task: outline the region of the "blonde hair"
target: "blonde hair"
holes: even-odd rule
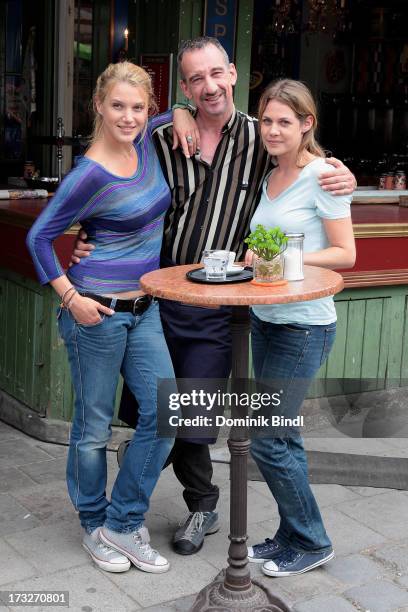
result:
[[[115,83],[123,82],[135,87],[139,87],[143,89],[147,97],[148,103],[149,114],[154,114],[158,109],[156,101],[154,96],[151,78],[147,72],[139,66],[127,61],[109,64],[105,70],[98,77],[92,100],[92,105],[94,116],[92,133],[90,137],[90,144],[92,144],[100,137],[103,124],[103,117],[98,113],[96,105],[97,101],[102,104],[109,92]],[[144,136],[147,125],[143,131],[142,136]]]
[[[302,140],[298,152],[298,161],[305,150],[314,155],[321,157],[325,157],[325,152],[316,140],[315,135],[317,127],[317,108],[311,92],[307,86],[302,82],[290,79],[281,79],[273,82],[265,89],[260,99],[258,109],[258,116],[260,123],[268,103],[272,100],[276,100],[288,106],[295,114],[301,123],[310,115],[313,119],[313,123],[310,129],[302,135]]]

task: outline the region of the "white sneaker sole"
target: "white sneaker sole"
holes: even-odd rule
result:
[[[248,555],[248,561],[251,563],[255,563],[259,564],[264,563],[269,561],[273,561],[273,558],[266,559],[262,559],[250,557]]]
[[[125,563],[110,563],[102,560],[95,556],[91,550],[83,543],[82,544],[83,547],[91,557],[97,566],[105,571],[113,573],[119,573],[124,572],[129,570],[131,565],[129,560]]]
[[[101,531],[99,535],[101,541],[115,550],[123,554],[139,569],[146,572],[151,573],[164,573],[168,571],[171,565],[168,562],[164,565],[157,566],[144,562],[137,558],[125,549],[119,546],[115,543],[109,540]]]
[[[309,566],[308,567],[298,571],[286,571],[288,572],[271,570],[262,567],[262,571],[265,575],[275,577],[279,577],[296,575],[301,574],[314,569],[319,566],[324,564],[331,560],[335,556],[333,551],[329,556],[324,558],[320,560],[314,564]]]

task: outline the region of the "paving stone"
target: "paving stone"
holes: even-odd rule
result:
[[[140,609],[137,603],[112,582],[109,574],[89,564],[84,566],[56,572],[44,576],[40,576],[11,584],[6,587],[11,590],[56,591],[69,591],[69,609],[74,612],[131,612]],[[37,612],[55,612],[68,610],[66,607],[37,607],[28,609]],[[14,612],[22,612],[20,607],[10,608]],[[133,576],[135,581],[135,572],[131,569],[127,573]]]
[[[77,520],[75,511],[69,498],[65,482],[55,482],[45,485],[37,485],[28,487],[25,489],[12,492],[13,497],[16,499],[36,517],[42,522],[48,524],[58,523],[64,520]]]
[[[408,592],[392,583],[384,581],[377,581],[358,587],[353,587],[342,594],[349,600],[356,603],[370,612],[396,612],[402,606],[408,604]]]
[[[160,551],[165,557],[169,553],[173,554],[171,543],[174,533],[178,526],[183,514],[176,502],[178,498],[171,498],[161,499],[153,501],[146,516],[146,525],[149,530],[152,546]]]
[[[408,445],[408,441],[407,437],[399,438],[392,437],[387,439],[390,445],[395,446],[395,447],[403,450],[405,454],[403,455],[407,457]]]
[[[13,440],[24,437],[24,434],[18,430],[12,427],[1,421],[0,422],[0,442],[2,442],[6,440]]]
[[[11,475],[16,487],[9,493],[0,494],[0,535],[5,528],[5,536],[0,539],[0,584],[22,589],[71,589],[71,609],[75,612],[119,612],[143,608],[153,612],[188,612],[198,591],[211,581],[227,563],[229,523],[229,465],[214,464],[214,480],[221,488],[219,508],[221,528],[219,532],[206,538],[202,550],[191,557],[182,557],[172,552],[171,541],[175,529],[187,511],[182,495],[182,488],[170,468],[163,472],[152,498],[146,522],[152,538],[152,544],[171,561],[171,571],[159,577],[132,569],[124,574],[108,574],[95,567],[81,546],[81,532],[78,520],[67,495],[65,481],[65,447],[37,442],[21,434],[0,427],[0,449],[12,439],[1,440],[1,432],[18,437],[19,460],[25,460],[30,451],[30,461],[19,469],[21,488],[13,474],[15,464],[5,467],[0,455],[0,484],[3,473]],[[398,527],[398,514],[405,518],[408,492],[360,487],[342,487],[338,485],[312,485],[337,555],[347,555],[304,575],[275,579],[263,576],[260,564],[250,564],[251,575],[279,596],[297,612],[350,612],[357,609],[346,600],[343,591],[345,587],[351,591],[365,582],[373,592],[372,584],[384,583],[397,591],[375,595],[379,603],[390,601],[392,612],[408,612],[408,571],[404,570],[408,548],[408,533]],[[249,545],[274,535],[279,523],[276,505],[264,482],[248,482]],[[380,533],[371,521],[371,511],[383,519],[393,521],[392,535]],[[115,453],[107,453],[109,484],[115,480],[118,471]],[[378,560],[378,569],[376,559],[357,553],[368,548],[372,549]],[[407,595],[407,600],[394,606],[394,601],[400,593]],[[387,515],[384,511],[385,503],[396,506]],[[394,564],[403,569],[397,577]],[[60,609],[44,608],[44,612],[56,612]],[[398,533],[398,544],[390,541]],[[374,607],[364,606],[364,610],[376,611]],[[21,441],[27,445],[22,449]]]
[[[279,515],[276,503],[273,496],[267,497],[253,490],[251,490],[248,495],[248,503],[247,507],[248,525],[274,518]],[[220,498],[217,506],[219,515],[225,516],[229,522],[230,508],[230,495],[229,490],[220,490]]]
[[[277,588],[284,596],[285,602],[289,597],[291,602],[298,602],[322,596],[332,596],[342,591],[342,585],[338,581],[322,571],[321,566],[312,571],[306,573],[288,577],[272,578],[261,573],[257,579],[274,593]]]
[[[32,577],[36,574],[35,568],[20,554],[2,538],[0,538],[0,548],[1,552],[0,557],[0,585],[5,585],[8,583]]]
[[[329,563],[322,567],[322,570],[346,586],[359,585],[374,579],[379,578],[385,574],[386,570],[381,565],[362,555],[356,554],[357,555],[344,556],[335,558]]]
[[[406,456],[406,452],[402,449],[392,445],[387,438],[368,438],[341,436],[333,436],[330,431],[326,432],[330,435],[324,435],[323,431],[320,432],[321,437],[315,437],[313,438],[305,437],[304,441],[306,450],[313,450],[325,452],[346,453],[361,455],[370,455],[388,457],[401,457]]]
[[[400,585],[407,589],[408,589],[408,575],[404,575],[400,577],[398,577],[396,578],[396,582]]]
[[[261,543],[267,538],[273,538],[279,526],[279,517],[277,516],[270,520],[259,523],[254,523],[249,526],[247,530],[248,536],[248,545],[252,546],[252,545],[256,544]],[[257,564],[250,564],[253,565],[259,565]]]
[[[190,612],[191,609],[196,599],[196,595],[192,595],[167,602],[160,605],[147,608],[144,608],[145,612]]]
[[[271,497],[271,493],[269,488],[267,484],[263,481],[248,481],[248,496],[250,496],[251,492],[254,491],[268,498],[269,500]]]
[[[355,499],[359,499],[360,497],[357,493],[344,486],[333,484],[313,484],[311,487],[316,500],[320,508],[337,505],[343,502]]]
[[[199,553],[197,553],[203,560],[213,565],[218,572],[227,567],[228,551],[230,543],[228,536],[230,532],[229,524],[222,524],[220,529],[216,534],[212,534],[205,537],[203,546]]]
[[[6,541],[37,569],[38,575],[46,575],[62,569],[69,568],[80,565],[92,565],[92,561],[87,553],[81,545],[82,533],[79,523],[76,519],[69,527],[64,523],[60,525],[46,526],[41,526],[31,530],[28,538],[26,533],[18,533],[5,537]]]
[[[213,480],[216,484],[222,488],[225,486],[229,489],[230,477],[230,468],[229,464],[219,463],[221,464],[213,464]]]
[[[354,492],[363,497],[370,497],[381,494],[390,492],[389,488],[364,487],[360,486],[348,486],[347,488]]]
[[[39,521],[21,504],[8,493],[2,493],[0,496],[0,535],[8,535],[17,532],[24,532],[40,525]],[[24,537],[28,537],[25,534]]]
[[[3,468],[10,466],[11,467],[28,466],[33,463],[49,459],[49,455],[41,449],[36,447],[24,437],[15,441],[14,439],[2,441],[0,445],[0,463]]]
[[[32,485],[35,482],[17,468],[11,467],[7,467],[0,470],[0,493],[11,491],[15,490],[24,489]]]
[[[404,573],[408,573],[408,545],[403,546],[399,545],[392,545],[378,548],[375,552],[375,556],[380,559],[394,567],[398,572]]]
[[[20,467],[21,471],[23,472],[39,484],[46,484],[52,481],[65,481],[66,467],[66,458],[56,459],[51,459],[47,458],[47,460],[34,463]]]
[[[168,497],[175,497],[178,495],[179,499],[183,499],[182,496],[183,488],[174,474],[172,467],[168,466],[163,472],[157,483],[155,488],[151,497],[151,501],[156,500],[162,499]]]
[[[408,537],[408,522],[406,518],[408,515],[408,496],[402,495],[396,491],[390,491],[390,492],[370,498],[353,501],[340,504],[337,508],[343,513],[348,515],[362,524],[387,537],[393,539],[398,535],[399,538]]]
[[[212,581],[218,573],[214,567],[196,555],[186,557],[171,553],[168,558],[171,567],[169,571],[159,576],[136,570],[118,574],[110,574],[109,579],[130,596],[143,608],[160,605],[169,600],[169,595],[176,599],[197,594],[201,589]]]
[[[40,441],[36,441],[34,445],[36,447],[47,453],[51,458],[67,457],[68,453],[68,446],[54,443],[48,443]]]
[[[321,612],[330,610],[333,612],[356,612],[356,608],[346,600],[341,597],[319,597],[303,602],[297,603],[293,609],[293,612]]]
[[[332,541],[335,554],[339,556],[359,552],[367,548],[381,544],[387,540],[384,536],[365,526],[364,522],[355,520],[349,516],[332,508],[322,508],[322,514],[327,533]]]

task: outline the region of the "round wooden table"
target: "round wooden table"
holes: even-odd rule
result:
[[[198,306],[215,307],[226,305],[232,306],[232,379],[246,379],[248,375],[248,349],[249,327],[248,309],[250,305],[286,303],[312,300],[332,295],[341,291],[343,287],[343,280],[341,275],[330,270],[312,266],[305,266],[305,278],[301,281],[292,282],[279,286],[262,286],[244,282],[233,284],[204,284],[192,282],[186,278],[186,272],[200,268],[201,264],[164,268],[145,274],[140,281],[142,289],[153,296]],[[230,544],[228,552],[228,568],[210,584],[206,586],[198,595],[192,611],[196,612],[230,610],[241,611],[256,610],[280,612],[291,612],[286,604],[256,580],[251,580],[247,558],[247,460],[250,444],[244,429],[232,427],[228,442],[231,455],[230,472]]]

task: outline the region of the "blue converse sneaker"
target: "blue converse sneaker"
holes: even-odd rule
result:
[[[266,538],[264,542],[253,546],[248,547],[248,561],[256,563],[263,563],[274,558],[278,554],[283,551],[284,547],[280,544],[274,539]]]
[[[311,570],[329,561],[334,557],[334,553],[332,549],[324,552],[317,552],[315,553],[303,551],[296,551],[290,548],[286,548],[272,560],[265,562],[262,568],[262,572],[266,575],[275,577],[297,575]]]

